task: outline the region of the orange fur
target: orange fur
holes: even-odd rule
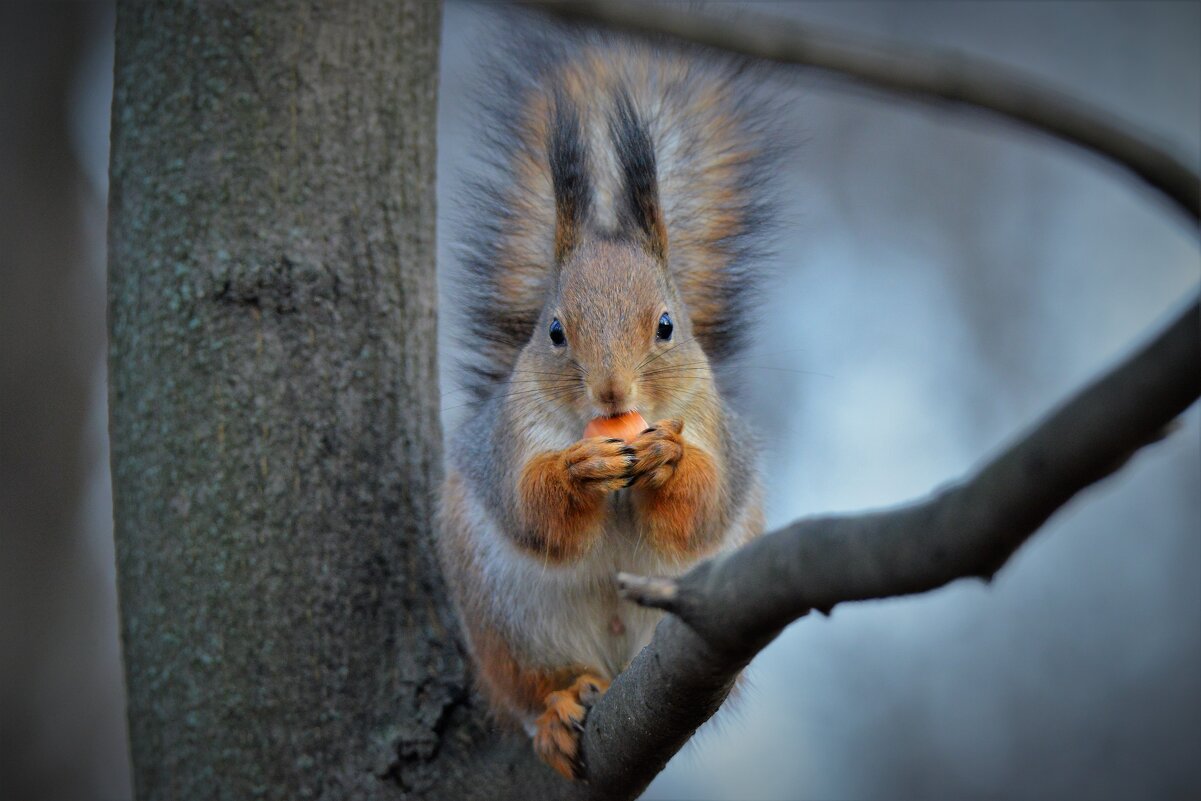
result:
[[[554,563],[577,559],[595,539],[603,521],[607,493],[623,486],[627,478],[630,460],[622,441],[603,438],[594,438],[581,441],[563,451],[542,453],[531,459],[524,468],[518,488],[525,527],[518,543]]]
[[[526,536],[519,540],[520,544],[554,562],[560,562],[577,558],[600,527],[604,509],[604,495],[576,485],[568,478],[566,466],[558,453],[546,453],[532,459],[524,469],[520,486],[521,506],[527,527]]]
[[[572,221],[575,209],[565,205],[557,214],[554,245],[556,261],[561,261],[577,244],[579,240],[579,232]]]
[[[571,685],[573,679],[584,670],[578,667],[562,667],[551,669],[530,668],[522,665],[501,637],[490,630],[473,631],[472,643],[478,666],[478,678],[484,685],[485,694],[492,703],[493,714],[504,720],[515,720],[542,709],[549,694]]]
[[[579,735],[589,708],[608,688],[609,682],[595,675],[584,672],[565,690],[550,693],[545,700],[546,710],[535,722],[534,748],[538,755],[554,769],[566,778],[581,778],[582,772],[579,757]]]
[[[535,722],[534,747],[539,756],[558,772],[568,778],[579,777],[579,755],[578,738],[589,707],[607,690],[610,683],[595,670],[576,666],[551,669],[533,669],[522,666],[502,639],[492,632],[480,631],[472,638],[478,667],[478,677],[497,717],[503,721],[513,721],[541,712]]]
[[[635,483],[634,504],[652,543],[660,550],[680,557],[693,556],[716,544],[708,534],[719,529],[713,525],[720,510],[720,478],[713,458],[698,446],[685,443],[681,435],[683,426],[682,421],[659,421],[651,432],[642,436],[632,444],[639,461],[635,468],[644,470],[645,479]]]

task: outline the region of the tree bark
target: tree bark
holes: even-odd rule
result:
[[[436,351],[434,236],[435,126],[440,7],[432,3],[150,3],[128,0],[118,8],[110,202],[111,439],[122,630],[136,793],[141,798],[375,798],[432,787],[440,735],[465,697],[466,673],[429,540],[441,468]]]

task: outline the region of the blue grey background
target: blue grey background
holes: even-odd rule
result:
[[[763,435],[770,526],[813,514],[883,507],[913,499],[965,473],[1181,306],[1201,277],[1196,234],[1148,193],[1100,160],[991,118],[884,99],[807,70],[795,70],[772,82],[783,122],[799,143],[782,176],[786,230],[745,368],[742,407]],[[704,730],[648,790],[651,799],[1196,797],[1201,790],[1201,413],[1194,407],[1177,433],[1059,513],[988,586],[964,581],[924,596],[848,606],[795,623],[753,663],[751,691]],[[52,579],[4,614],[3,692],[31,716],[0,722],[6,749],[20,743],[21,761],[3,766],[45,789],[44,798],[119,799],[130,796],[116,622],[102,350],[93,339],[103,319],[104,206],[112,55],[112,8],[93,3],[68,98],[70,131],[83,182],[74,234],[85,244],[65,293],[70,308],[87,319],[77,349],[94,376],[80,456],[88,468],[67,559],[41,566]],[[721,6],[720,12],[786,15],[835,29],[974,53],[1021,70],[1135,124],[1194,168],[1201,166],[1201,5],[1194,2],[828,3]],[[445,14],[439,169],[441,265],[453,269],[453,195],[475,149],[467,88],[477,53],[491,34],[476,8],[451,3]],[[32,619],[44,635],[41,647],[14,655],[15,633]],[[0,566],[4,579],[29,567],[15,560]]]

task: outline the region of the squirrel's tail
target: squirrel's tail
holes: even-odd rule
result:
[[[487,67],[480,94],[486,113],[482,147],[490,174],[470,185],[461,220],[464,267],[462,287],[467,384],[481,398],[510,373],[519,353],[529,339],[555,276],[556,201],[553,177],[571,179],[573,192],[586,192],[591,222],[601,230],[619,228],[620,191],[635,177],[618,173],[638,168],[616,151],[621,139],[612,135],[614,115],[634,113],[650,137],[654,153],[644,168],[655,171],[668,244],[668,264],[691,317],[692,327],[708,358],[719,366],[742,347],[774,209],[767,184],[781,148],[769,135],[771,113],[758,87],[764,73],[743,61],[558,27],[548,30],[517,30],[502,54]],[[564,133],[554,129],[566,119],[572,124],[572,148],[550,146]],[[553,156],[574,163],[550,165]]]

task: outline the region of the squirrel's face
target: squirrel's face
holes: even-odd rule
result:
[[[673,399],[685,400],[697,383],[710,380],[709,365],[699,345],[694,341],[687,314],[667,270],[659,260],[631,242],[600,239],[580,244],[562,261],[554,293],[544,309],[537,328],[523,355],[532,372],[523,378],[541,383],[544,395],[572,407],[581,420],[637,410],[650,420],[663,415]]]

